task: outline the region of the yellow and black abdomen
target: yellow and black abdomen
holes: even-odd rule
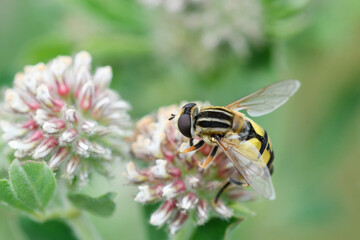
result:
[[[248,132],[244,140],[251,142],[259,151],[271,174],[273,173],[273,169],[274,169],[273,165],[274,155],[270,139],[268,136],[266,131],[256,123],[250,119],[246,118]]]

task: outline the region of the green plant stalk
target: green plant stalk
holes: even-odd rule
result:
[[[79,240],[102,240],[101,236],[99,234],[89,220],[84,214],[80,214],[80,215],[74,218],[69,218],[68,217],[67,222],[72,229],[76,236]]]

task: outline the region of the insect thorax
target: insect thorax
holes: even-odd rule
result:
[[[210,143],[211,141],[211,137],[216,135],[219,136],[223,136],[232,131],[238,131],[242,128],[243,124],[243,119],[241,114],[237,112],[232,111],[222,107],[203,107],[200,111],[196,117],[195,124],[195,134],[202,138],[205,142]]]

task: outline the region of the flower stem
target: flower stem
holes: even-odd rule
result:
[[[102,239],[98,232],[96,230],[87,217],[82,214],[77,217],[73,218],[66,219],[69,225],[73,230],[75,234],[78,238],[80,240],[100,240]]]

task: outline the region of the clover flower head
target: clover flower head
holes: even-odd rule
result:
[[[248,200],[254,197],[254,193],[236,186],[231,186],[223,193],[218,201],[214,201],[216,195],[226,181],[237,173],[223,152],[219,152],[213,161],[212,165],[205,170],[198,166],[211,152],[212,146],[206,145],[196,152],[182,153],[179,150],[189,147],[189,141],[178,131],[175,120],[169,121],[168,119],[172,113],[176,113],[180,110],[179,106],[173,105],[161,108],[154,114],[146,116],[137,122],[134,135],[131,141],[131,150],[134,156],[139,159],[139,167],[133,162],[127,163],[126,175],[130,183],[138,186],[138,191],[135,197],[135,201],[145,204],[150,203],[160,203],[160,207],[151,215],[150,224],[157,226],[167,225],[171,234],[175,234],[190,217],[194,216],[198,225],[205,224],[212,215],[223,218],[230,218],[233,214],[233,210],[226,205],[240,200]]]
[[[160,39],[162,39],[160,48],[168,46],[165,50],[171,53],[171,50],[175,50],[176,54],[180,52],[187,58],[193,62],[199,61],[199,57],[192,59],[195,51],[201,58],[201,62],[208,61],[206,57],[214,50],[223,48],[220,47],[226,46],[240,58],[245,58],[251,55],[252,49],[258,49],[262,47],[266,41],[266,36],[264,26],[264,11],[261,1],[257,0],[222,0],[224,1],[210,0],[206,1],[202,0],[138,0],[144,5],[157,10],[156,14],[157,24],[159,28],[156,32],[156,36]]]
[[[97,68],[94,74],[90,73],[92,57],[85,51],[76,54],[74,58],[67,56],[60,56],[52,60],[48,64],[41,63],[31,66],[26,66],[23,72],[17,73],[15,77],[13,87],[5,91],[5,101],[2,105],[1,126],[3,132],[2,137],[15,152],[15,157],[19,159],[30,158],[37,160],[45,160],[52,169],[62,168],[64,172],[63,176],[72,179],[75,175],[82,181],[86,182],[91,167],[103,172],[106,163],[119,156],[123,137],[127,134],[130,123],[130,118],[127,112],[130,108],[129,104],[120,98],[118,94],[108,88],[112,78],[112,70],[110,66]]]

